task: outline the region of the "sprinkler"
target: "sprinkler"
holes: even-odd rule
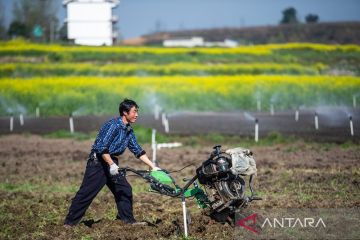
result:
[[[74,132],[74,126],[73,117],[73,113],[70,113],[69,115],[69,119],[70,133],[73,134]]]
[[[152,147],[152,161],[157,167],[156,156],[156,146],[157,148],[156,143],[156,129],[152,129],[152,139],[151,143]]]
[[[184,229],[184,234],[186,238],[188,237],[187,222],[187,215],[186,206],[185,197],[186,196],[182,195],[182,205],[183,213]]]
[[[255,142],[258,142],[259,137],[258,139],[258,135],[259,127],[258,120],[256,117],[255,122]]]
[[[24,118],[22,112],[19,116],[20,125],[23,126],[24,124]]]
[[[13,115],[11,115],[10,120],[10,132],[12,132],[14,128],[14,119]]]
[[[169,121],[166,117],[165,120],[164,124],[165,132],[168,133],[169,133]]]
[[[161,119],[162,125],[165,125],[165,121],[166,117],[165,113],[162,113],[161,115]]]
[[[351,115],[349,116],[350,130],[351,136],[354,136],[354,132],[353,125],[352,116]]]
[[[165,132],[168,133],[169,131],[169,123],[166,113],[162,113],[162,124],[164,127]]]
[[[315,125],[315,129],[318,130],[319,129],[318,120],[318,115],[316,111],[315,114],[314,121]]]

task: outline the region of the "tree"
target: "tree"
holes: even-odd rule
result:
[[[320,20],[319,19],[318,15],[314,14],[309,14],[305,17],[306,23],[316,23]]]
[[[59,32],[59,39],[64,42],[68,42],[69,40],[68,41],[68,36],[67,32],[68,32],[67,28],[67,24],[65,22],[60,29]]]
[[[4,14],[5,10],[4,9],[3,3],[4,2],[0,1],[0,39],[3,40],[6,38],[6,34],[5,19]]]
[[[297,18],[297,12],[295,8],[291,7],[286,9],[281,13],[283,13],[283,17],[281,21],[280,20],[280,24],[294,24],[299,23],[298,19]]]
[[[27,38],[30,36],[30,32],[28,28],[24,23],[17,21],[13,21],[10,25],[8,30],[8,34],[10,37],[11,38],[22,37]]]
[[[14,22],[21,23],[25,25],[29,32],[28,38],[36,39],[32,32],[36,26],[40,26],[43,33],[42,40],[48,41],[54,38],[55,32],[58,26],[58,20],[56,14],[55,0],[15,0],[13,7]]]

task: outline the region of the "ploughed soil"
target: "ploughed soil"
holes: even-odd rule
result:
[[[64,228],[63,222],[72,199],[81,183],[86,164],[86,160],[93,140],[80,141],[71,139],[49,139],[34,135],[8,135],[0,137],[0,239],[177,239],[183,237],[182,211],[180,199],[163,196],[148,192],[148,186],[143,180],[133,176],[126,177],[133,187],[134,199],[134,216],[139,221],[147,221],[150,226],[135,226],[127,225],[115,219],[116,209],[113,197],[109,190],[105,187],[94,200],[80,224],[71,228]],[[255,189],[264,200],[251,203],[247,209],[282,208],[339,208],[360,207],[360,145],[350,143],[341,145],[298,141],[294,142],[265,146],[252,146],[252,150],[258,167]],[[170,171],[174,171],[190,164],[194,165],[172,174],[180,186],[184,177],[192,177],[196,169],[208,156],[213,148],[209,146],[186,146],[178,148],[159,150],[157,154],[160,167]],[[215,222],[200,210],[192,199],[187,199],[187,207],[192,219],[189,228],[189,235],[196,239],[234,239],[235,230],[228,225]],[[120,159],[120,166],[127,166],[139,169],[147,169],[144,165],[127,151]],[[144,149],[151,155],[150,145],[143,145]],[[239,146],[223,146],[224,149]]]

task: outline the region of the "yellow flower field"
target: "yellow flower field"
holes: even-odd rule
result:
[[[239,76],[213,76],[201,77],[197,76],[129,77],[56,77],[21,79],[1,79],[0,84],[0,95],[9,103],[14,103],[22,105],[29,109],[33,109],[38,105],[44,105],[46,114],[65,114],[80,108],[85,108],[87,113],[104,113],[111,112],[109,106],[113,106],[122,98],[130,96],[140,101],[142,105],[149,106],[157,102],[169,110],[191,109],[196,110],[222,110],[251,109],[255,108],[256,98],[260,97],[265,103],[275,102],[279,107],[287,109],[303,105],[315,105],[326,100],[330,104],[346,104],[350,105],[353,95],[360,92],[360,77],[342,76],[291,76],[241,75]]]
[[[265,111],[271,102],[277,105],[278,109],[289,109],[304,105],[315,106],[319,104],[351,106],[353,96],[360,96],[360,68],[358,63],[360,58],[360,45],[330,45],[306,43],[273,44],[250,46],[241,46],[234,48],[196,48],[128,47],[124,46],[102,47],[72,46],[54,44],[50,45],[32,43],[21,40],[14,40],[7,42],[0,42],[0,58],[4,59],[0,67],[0,115],[6,115],[12,112],[27,111],[33,112],[37,105],[42,107],[42,113],[49,115],[66,115],[81,108],[84,114],[108,114],[113,112],[112,106],[116,105],[121,98],[128,97],[134,98],[149,109],[155,103],[159,103],[166,111],[183,110],[205,110],[218,111],[229,110],[256,110],[256,99],[260,98],[263,102],[262,106]]]
[[[135,54],[142,54],[146,53],[151,54],[177,54],[190,53],[195,51],[202,54],[239,54],[262,55],[270,55],[274,50],[289,49],[310,49],[323,52],[336,51],[345,51],[360,52],[360,46],[356,45],[330,45],[307,43],[270,44],[266,45],[242,46],[231,48],[197,48],[193,49],[189,48],[174,48],[152,47],[124,47],[120,46],[116,47],[100,47],[78,46],[67,46],[52,44],[54,45],[45,45],[26,42],[22,40],[15,40],[12,41],[0,43],[0,54],[3,52],[12,52],[16,53],[33,51],[38,52],[69,53],[92,52],[112,53]]]

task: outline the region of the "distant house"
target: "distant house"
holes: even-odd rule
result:
[[[68,39],[73,40],[75,44],[84,45],[92,45],[96,46],[105,45],[113,45],[117,37],[117,33],[114,29],[114,25],[117,21],[117,17],[112,14],[112,9],[116,7],[119,3],[119,0],[64,0],[63,3],[67,10],[67,17],[65,21],[67,25],[67,29]]]
[[[168,47],[196,47],[203,46],[204,44],[204,39],[200,37],[191,37],[193,38],[185,39],[172,39],[164,40],[163,42],[163,46]]]
[[[226,39],[222,42],[205,42],[204,45],[206,47],[226,47],[230,48],[239,46],[238,45],[238,42],[230,39]]]
[[[166,47],[190,47],[188,48],[195,47],[235,47],[239,44],[237,42],[229,39],[226,39],[222,42],[207,42],[201,37],[193,37],[186,39],[187,38],[179,39],[168,39],[163,41],[163,46]]]

